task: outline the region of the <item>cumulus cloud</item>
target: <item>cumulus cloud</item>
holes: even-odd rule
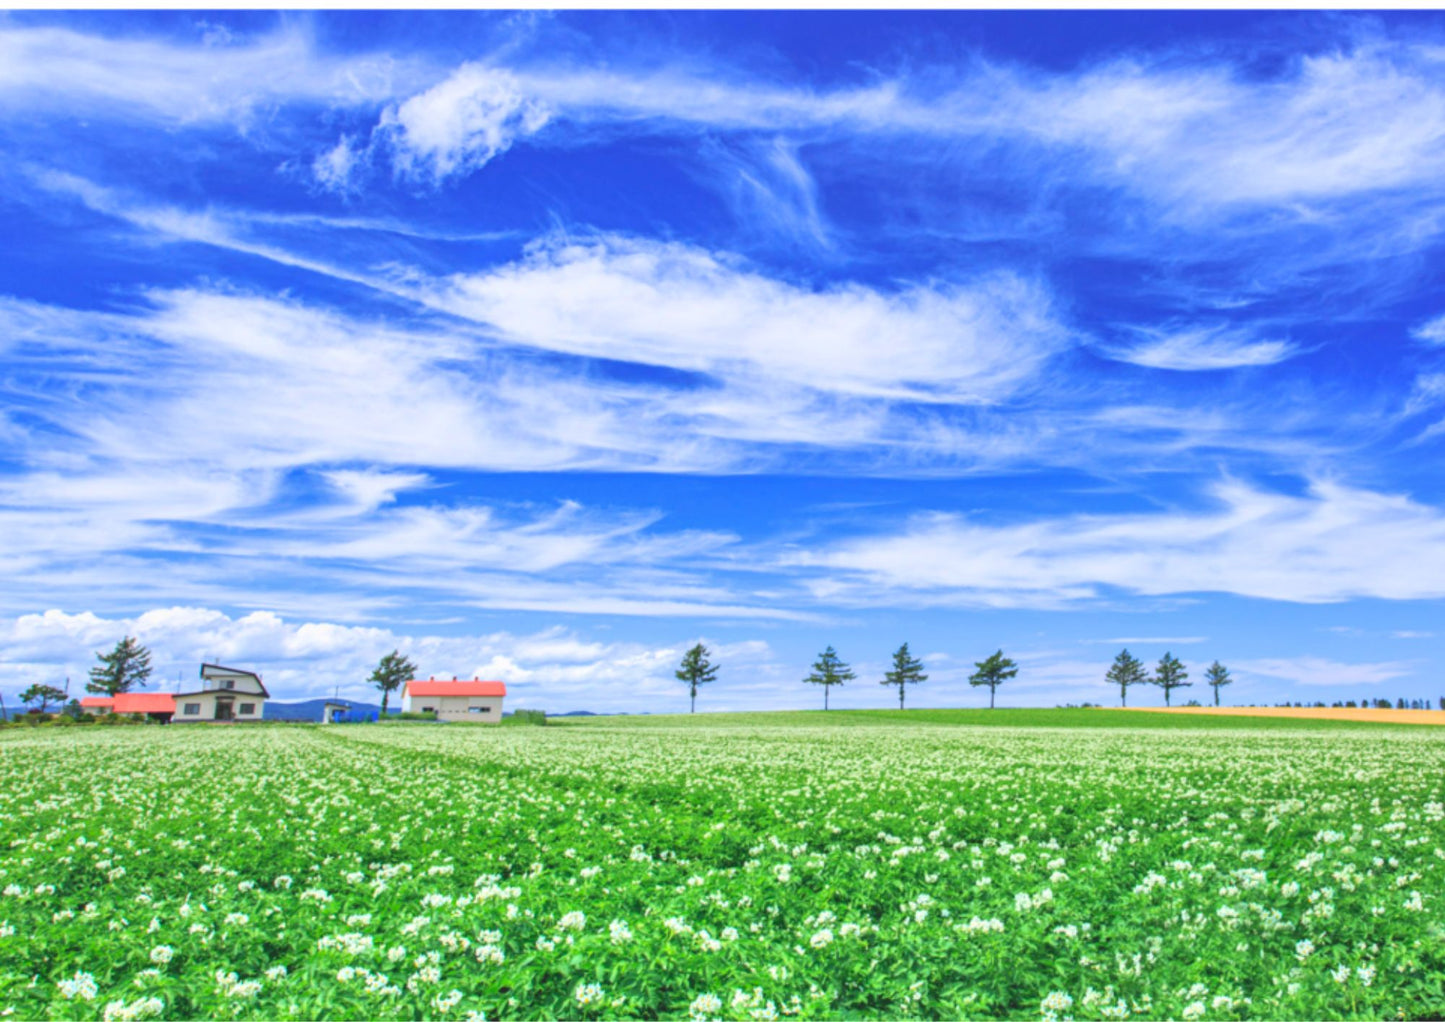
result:
[[[686,689],[672,677],[683,651],[697,641],[706,641],[715,660],[734,673],[725,689],[708,695],[707,704],[717,709],[765,706],[777,696],[775,655],[766,641],[752,638],[722,643],[702,635],[666,644],[587,640],[571,629],[556,626],[532,633],[440,634],[288,618],[269,611],[230,615],[207,607],[171,605],[128,616],[105,617],[92,612],[69,613],[55,609],[0,619],[0,686],[13,709],[16,693],[31,682],[71,680],[71,694],[80,694],[96,653],[110,648],[123,635],[135,636],[154,653],[151,689],[173,690],[193,679],[201,661],[221,662],[259,671],[279,702],[329,695],[339,686],[342,697],[374,702],[379,694],[362,682],[381,655],[395,648],[412,659],[423,675],[496,678],[509,683],[508,706],[538,707],[558,712],[570,709],[678,711],[686,709]]]
[[[155,609],[130,617],[103,617],[92,612],[68,613],[58,610],[0,618],[0,687],[9,696],[33,681],[71,679],[71,694],[78,694],[98,651],[107,650],[124,635],[135,636],[153,652],[152,690],[170,690],[193,680],[201,661],[220,662],[260,672],[275,700],[284,702],[331,695],[339,685],[341,696],[358,701],[379,701],[379,693],[362,681],[382,655],[396,648],[415,662],[421,676],[492,678],[509,682],[508,707],[536,707],[559,713],[570,709],[615,710],[646,705],[657,711],[684,711],[688,691],[672,677],[683,651],[696,640],[656,645],[630,641],[592,641],[559,626],[524,635],[501,631],[479,634],[443,635],[285,618],[267,611],[234,616],[206,607],[175,606]],[[774,654],[766,641],[753,639],[722,643],[707,640],[717,661],[741,672],[756,671],[765,676],[775,668]],[[745,684],[712,702],[717,709],[738,698],[751,699],[755,689]]]
[[[1104,348],[1103,352],[1112,359],[1145,367],[1185,371],[1203,371],[1271,365],[1295,356],[1299,350],[1289,342],[1277,340],[1258,340],[1250,330],[1220,326],[1138,328],[1135,332],[1143,339],[1129,346]]]
[[[415,183],[438,185],[452,177],[472,173],[509,148],[516,139],[537,134],[552,117],[548,105],[524,93],[514,75],[505,71],[474,64],[463,64],[444,81],[384,111],[375,133],[389,146],[396,175]]]
[[[781,556],[781,563],[813,573],[811,587],[819,599],[870,604],[886,599],[939,604],[975,603],[1003,606],[1058,606],[1105,595],[1110,588],[1151,596],[1212,592],[1306,603],[1335,602],[1354,598],[1423,599],[1445,594],[1445,513],[1406,497],[1349,488],[1333,482],[1315,482],[1304,496],[1264,492],[1234,481],[1214,488],[1215,507],[1204,511],[1064,516],[1019,524],[987,525],[953,513],[919,515],[897,532],[857,538]]]

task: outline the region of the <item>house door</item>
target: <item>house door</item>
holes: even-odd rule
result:
[[[234,699],[228,697],[217,699],[215,717],[216,720],[230,720],[234,719]]]

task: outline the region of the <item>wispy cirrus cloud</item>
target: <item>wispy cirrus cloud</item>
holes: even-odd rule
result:
[[[1418,665],[1404,661],[1364,662],[1355,663],[1343,662],[1312,656],[1242,660],[1233,666],[1241,673],[1288,681],[1298,685],[1341,687],[1352,685],[1374,686],[1413,674]]]
[[[24,104],[31,110],[71,110],[108,111],[120,117],[146,117],[180,125],[246,126],[270,107],[299,104],[322,108],[372,108],[400,92],[412,93],[436,74],[427,61],[401,58],[388,54],[337,56],[324,53],[302,23],[292,23],[243,40],[211,35],[190,40],[160,37],[113,37],[57,27],[9,25],[0,30],[0,105]]]
[[[425,300],[434,307],[490,325],[512,343],[731,377],[759,377],[848,394],[927,401],[982,402],[1000,399],[1036,369],[1044,358],[1070,344],[1069,331],[1054,317],[1047,289],[1017,275],[1001,273],[967,283],[923,283],[887,290],[855,284],[810,289],[764,275],[723,254],[683,245],[611,235],[583,241],[547,240],[532,246],[522,260],[480,273],[458,275],[430,288]]]
[[[1170,325],[1135,329],[1141,339],[1127,346],[1109,346],[1100,350],[1111,359],[1150,368],[1184,371],[1204,371],[1273,365],[1299,354],[1299,348],[1287,341],[1258,339],[1252,331],[1220,325],[1200,326]]]
[[[811,576],[810,588],[821,600],[868,605],[885,598],[927,605],[1058,606],[1106,597],[1110,590],[1144,596],[1219,593],[1303,603],[1334,602],[1356,598],[1419,599],[1445,597],[1445,561],[1432,558],[1445,539],[1445,512],[1407,498],[1317,481],[1306,495],[1289,497],[1229,481],[1215,487],[1213,509],[1135,514],[1065,516],[1016,524],[987,525],[950,513],[918,514],[900,529],[780,554],[781,563]]]

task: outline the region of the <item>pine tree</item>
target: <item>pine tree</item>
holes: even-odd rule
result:
[[[90,680],[86,687],[89,692],[111,697],[143,686],[152,672],[150,651],[139,644],[135,638],[125,636],[110,653],[96,653],[101,665],[93,668],[89,671]]]
[[[39,683],[34,683],[22,693],[20,697],[25,704],[40,703],[39,710],[43,713],[50,702],[64,703],[65,692],[56,686]]]
[[[1117,655],[1113,664],[1106,674],[1106,681],[1120,686],[1121,706],[1127,706],[1127,688],[1132,685],[1142,684],[1148,681],[1144,665],[1125,648]]]
[[[406,657],[401,656],[398,650],[394,650],[382,657],[368,679],[368,683],[377,688],[383,693],[380,714],[383,720],[387,715],[390,694],[406,682],[414,677],[418,667]]]
[[[1205,676],[1207,684],[1214,688],[1215,706],[1220,706],[1219,689],[1233,682],[1228,669],[1215,660],[1208,669]]]
[[[1180,687],[1191,687],[1192,683],[1183,680],[1189,676],[1181,661],[1173,657],[1171,653],[1166,652],[1157,665],[1154,676],[1151,683],[1163,688],[1167,708],[1170,704],[1171,691]]]
[[[988,686],[990,690],[990,709],[994,708],[996,689],[999,684],[1017,675],[1018,669],[1015,662],[1003,656],[1002,651],[998,650],[984,661],[975,663],[976,671],[969,679],[970,686]]]
[[[855,679],[856,675],[838,656],[830,644],[812,666],[812,673],[803,680],[807,683],[824,685],[825,712],[828,708],[829,689],[835,685],[842,686],[845,681]]]
[[[691,704],[690,712],[695,712],[695,700],[699,686],[715,680],[718,668],[709,662],[707,649],[703,644],[699,643],[686,652],[681,662],[680,668],[674,673],[677,679],[688,684],[690,688]]]
[[[898,687],[900,710],[904,709],[904,694],[906,685],[926,681],[928,676],[922,672],[922,661],[910,655],[908,643],[904,642],[894,654],[892,670],[885,672],[885,678],[880,684],[885,686],[894,685]]]

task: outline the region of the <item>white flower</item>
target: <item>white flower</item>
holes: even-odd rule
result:
[[[67,999],[81,999],[87,1001],[93,1000],[98,991],[93,975],[78,970],[72,978],[58,981],[57,985],[62,995]]]
[[[618,944],[625,943],[633,939],[633,935],[626,922],[619,920],[613,920],[609,925],[609,933],[610,939],[613,944]]]
[[[1042,1000],[1040,1006],[1041,1012],[1055,1014],[1067,1011],[1073,1004],[1073,998],[1067,993],[1060,991],[1053,991]]]
[[[1182,1010],[1181,1017],[1189,1022],[1202,1018],[1205,1014],[1207,1010],[1205,1005],[1200,1001],[1194,1001],[1185,1006]]]
[[[1331,973],[1333,979],[1340,984],[1347,982],[1351,974],[1351,968],[1347,965],[1341,965],[1334,969]]]
[[[109,1002],[104,1008],[102,1017],[105,1022],[135,1022],[160,1015],[164,1010],[164,1002],[152,995],[128,1004],[120,1000]]]
[[[565,914],[559,920],[557,924],[559,929],[580,931],[585,928],[586,919],[585,914],[580,911],[573,911]]]
[[[597,984],[579,984],[574,991],[574,997],[578,1005],[585,1008],[600,1004],[604,1000],[605,996],[603,989]]]
[[[828,929],[820,929],[811,936],[810,941],[810,945],[815,949],[820,949],[829,945],[833,942],[834,938],[833,932]]]
[[[1295,946],[1295,954],[1298,960],[1302,962],[1306,960],[1315,950],[1315,945],[1309,939],[1304,939],[1297,942]]]
[[[721,999],[710,993],[704,993],[695,998],[689,1005],[689,1016],[695,1022],[699,1022],[710,1017],[715,1017],[721,1012],[723,1005]]]
[[[168,963],[173,959],[174,953],[174,949],[167,945],[159,945],[151,949],[149,956],[152,962],[163,965]]]

